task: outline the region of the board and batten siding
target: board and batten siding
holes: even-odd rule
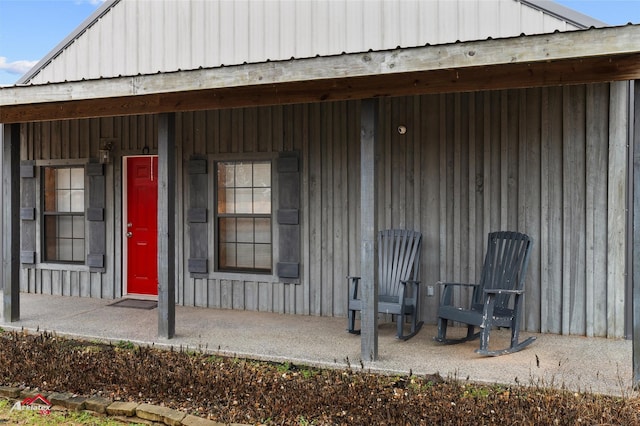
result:
[[[122,296],[122,265],[120,261],[122,206],[121,202],[122,184],[121,155],[139,154],[146,145],[155,153],[157,146],[157,120],[155,116],[135,116],[31,123],[21,124],[21,160],[34,160],[36,165],[86,164],[90,158],[96,159],[101,142],[113,141],[112,160],[105,168],[106,187],[105,200],[106,247],[104,272],[92,272],[88,266],[47,263],[38,263],[34,266],[22,264],[21,275],[21,291],[55,295],[107,298],[116,298]],[[40,232],[38,227],[36,242],[39,260],[40,252]],[[40,216],[41,212],[39,202],[36,208],[36,216]],[[85,193],[85,201],[89,200],[89,193]],[[92,191],[89,185],[86,191]],[[41,178],[39,172],[35,176]]]
[[[421,230],[424,235],[421,274],[426,286],[438,281],[473,282],[479,278],[488,232],[498,230],[517,230],[531,235],[535,241],[527,278],[523,326],[526,330],[592,336],[623,337],[625,332],[625,257],[627,156],[628,82],[620,83],[439,95],[381,100],[381,132],[379,214],[380,228],[403,227]],[[434,322],[438,301],[437,297],[428,297],[423,292],[422,311],[426,321]],[[460,291],[456,296],[467,300],[471,294]],[[398,126],[406,126],[405,135],[397,131]]]
[[[425,286],[439,281],[475,281],[480,275],[488,231],[517,230],[531,235],[535,241],[527,278],[523,328],[530,331],[612,337],[624,337],[627,154],[628,82],[621,83],[389,98],[379,99],[378,193],[378,228],[400,227],[420,230],[424,234],[420,277]],[[177,205],[177,304],[324,316],[346,316],[348,275],[359,275],[360,101],[339,102],[179,113],[176,117]],[[188,273],[189,246],[189,183],[188,164],[190,157],[208,158],[209,186],[213,187],[213,162],[219,159],[263,157],[293,151],[299,153],[301,176],[301,267],[299,284],[239,275],[217,274],[211,267],[205,276]],[[156,120],[152,115],[27,124],[21,126],[22,158],[35,161],[96,156],[100,138],[115,139],[114,159],[107,169],[107,212],[107,268],[105,274],[44,265],[22,268],[23,291],[108,298],[121,296],[121,155],[140,154],[145,145],[155,154]],[[421,297],[423,320],[434,323],[439,293]],[[213,233],[208,262],[213,265]],[[455,296],[467,300],[471,295],[462,291]],[[208,205],[213,208],[213,188]]]

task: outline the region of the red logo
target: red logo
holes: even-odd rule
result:
[[[20,402],[19,401],[15,403],[11,410],[30,410],[39,411],[42,415],[50,414],[51,403],[43,396],[40,393],[31,398],[27,398]]]

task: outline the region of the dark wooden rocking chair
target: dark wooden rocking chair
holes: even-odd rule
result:
[[[422,237],[420,232],[400,229],[382,230],[378,234],[378,312],[394,315],[397,323],[397,338],[406,340],[417,334],[423,324],[422,320],[418,322],[420,297],[419,286],[419,274],[421,243]],[[348,332],[359,335],[360,331],[355,329],[356,312],[362,310],[361,301],[358,297],[358,289],[360,277],[347,277],[349,284],[348,319]],[[405,335],[403,328],[405,317],[411,317],[411,327],[409,335]]]
[[[442,286],[442,295],[438,315],[438,335],[433,340],[448,344],[462,343],[480,337],[480,348],[474,352],[492,357],[519,351],[533,342],[535,336],[519,342],[520,317],[524,292],[524,280],[533,242],[527,235],[515,232],[494,232],[489,234],[487,251],[479,284],[449,283],[439,282]],[[500,350],[488,351],[490,332],[493,327],[504,327],[512,329],[510,347]],[[453,289],[457,286],[473,286],[472,302],[468,310],[453,305]],[[448,320],[467,324],[467,336],[460,339],[447,339],[446,335]],[[473,333],[476,326],[481,328],[478,333]]]

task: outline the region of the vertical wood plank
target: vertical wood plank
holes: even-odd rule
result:
[[[51,271],[52,293],[53,295],[62,296],[63,294],[63,290],[61,278],[61,274],[59,270],[55,270]]]
[[[244,309],[251,311],[258,311],[259,301],[258,282],[246,282],[244,289],[245,293],[244,294],[245,301],[244,302]],[[295,285],[291,287],[296,287]]]
[[[332,111],[335,103],[323,104],[323,113],[321,117],[322,128],[324,131],[324,138],[321,149],[322,155],[321,181],[322,185],[321,212],[322,216],[321,237],[321,251],[320,253],[322,265],[321,270],[322,275],[321,280],[322,286],[321,315],[330,315],[333,306],[333,295],[332,274],[333,232],[333,206],[332,202],[333,194],[333,144],[335,143],[332,130],[333,126],[333,116]]]
[[[232,283],[232,309],[245,310],[245,281],[235,280]]]
[[[302,228],[301,232],[302,244],[302,262],[301,266],[302,272],[303,298],[303,313],[308,316],[311,312],[311,278],[310,269],[311,257],[310,252],[311,248],[310,243],[310,187],[309,189],[310,175],[309,173],[310,161],[309,157],[310,153],[309,123],[308,114],[309,109],[308,105],[296,105],[294,119],[297,124],[296,129],[296,137],[301,155],[302,168],[301,173],[301,189],[302,193],[301,208]],[[262,301],[262,282],[259,286],[259,294],[260,296],[258,309],[261,309]]]
[[[212,308],[220,308],[220,285],[219,280],[213,279],[207,279],[208,294],[208,298],[207,307]]]
[[[220,308],[229,309],[233,309],[233,291],[232,289],[233,285],[231,281],[224,279],[226,280],[220,280]]]
[[[608,189],[608,209],[607,270],[607,311],[608,337],[619,337],[624,335],[625,284],[626,222],[625,204],[626,190],[626,174],[627,166],[626,157],[629,119],[628,115],[629,95],[629,82],[612,82],[610,91],[609,150]]]
[[[570,106],[571,94],[569,87],[563,87],[563,103],[562,107],[563,113],[563,138],[562,145],[563,173],[567,176],[575,176],[575,170],[574,161],[570,160],[573,154],[571,150],[572,142],[570,138],[572,127],[570,114],[571,108]],[[569,334],[571,331],[570,321],[571,317],[570,305],[571,307],[571,260],[570,256],[563,256],[562,275],[562,334]],[[563,209],[562,223],[567,225],[563,227],[563,244],[562,249],[564,253],[570,253],[572,248],[572,232],[569,228],[572,220],[573,213],[570,201],[565,199],[566,194],[572,194],[571,181],[568,179],[562,179]]]
[[[377,229],[388,229],[393,227],[393,205],[392,201],[393,193],[393,182],[391,177],[393,168],[393,153],[392,132],[395,131],[388,119],[393,113],[393,99],[385,99],[379,111],[383,111],[382,117],[386,117],[384,121],[379,122],[376,131],[381,132],[378,136],[377,150],[384,153],[382,156],[377,168],[377,178],[382,180],[385,189],[378,194],[378,203],[380,215],[378,216],[379,224]]]
[[[452,228],[453,232],[451,236],[453,255],[452,259],[454,263],[454,281],[459,282],[466,281],[462,270],[464,269],[464,261],[461,255],[462,248],[461,235],[461,211],[464,207],[462,204],[462,192],[461,188],[462,182],[462,168],[461,147],[462,143],[461,138],[461,127],[462,123],[461,114],[461,106],[460,93],[453,94],[453,117],[454,123],[452,131],[453,140],[452,185],[453,205]],[[455,289],[459,292],[462,289]]]
[[[333,200],[332,198],[334,220],[333,243],[333,253],[334,259],[333,276],[331,277],[333,298],[333,315],[345,316],[347,312],[346,308],[348,302],[347,293],[343,291],[344,279],[348,274],[348,266],[346,262],[348,258],[347,222],[349,217],[345,212],[349,209],[347,170],[347,129],[348,125],[345,118],[347,113],[346,102],[336,103],[333,113],[334,117],[334,142],[335,146],[331,163],[334,165],[333,188]]]
[[[258,305],[257,310],[265,312],[272,312],[272,287],[273,287],[271,283],[263,282],[258,282]]]
[[[423,190],[420,197],[422,206],[421,212],[421,220],[424,246],[423,255],[425,268],[421,270],[423,282],[430,284],[438,281],[443,277],[445,258],[440,246],[441,238],[441,211],[439,207],[440,193],[440,153],[439,132],[440,112],[438,95],[428,95],[421,98],[421,114],[424,118],[421,122],[422,151],[421,160],[421,186]],[[439,299],[439,288],[435,288],[435,293],[433,297],[427,299],[426,306],[422,311],[424,316],[430,322],[434,321]]]
[[[466,233],[467,242],[466,253],[468,266],[466,279],[467,283],[476,281],[476,264],[474,255],[477,248],[476,243],[476,233],[472,231],[476,226],[477,215],[476,208],[476,198],[477,194],[476,187],[476,178],[477,174],[476,165],[477,154],[476,156],[477,143],[476,139],[477,133],[476,125],[477,121],[476,112],[476,94],[470,93],[467,98],[468,108],[468,146],[467,150],[468,172],[465,184],[468,192],[468,218],[465,224],[465,229],[461,232]],[[471,292],[469,292],[469,297],[471,296]]]
[[[438,245],[440,253],[440,277],[448,277],[452,276],[452,270],[450,270],[448,259],[450,259],[447,233],[449,218],[447,206],[447,195],[448,191],[447,184],[447,151],[446,128],[446,95],[437,95],[438,109],[439,111],[437,127],[438,131],[439,159],[439,186],[438,203],[440,212],[439,217],[439,232]]]
[[[601,142],[608,140],[608,121],[609,115],[608,94],[608,84],[587,85],[586,110],[586,121],[587,125],[586,138],[587,167],[586,180],[586,273],[585,282],[586,288],[585,309],[587,321],[586,330],[586,336],[602,336],[607,334],[606,298],[602,297],[607,293],[606,255],[607,251],[606,246],[602,242],[607,240],[607,228],[601,225],[607,221],[607,180],[602,179],[602,171],[608,169],[608,146]]]
[[[310,290],[310,303],[311,309],[316,315],[320,315],[322,307],[322,267],[321,260],[322,236],[321,230],[322,226],[321,204],[322,200],[322,171],[321,128],[320,123],[322,111],[320,104],[314,104],[310,106],[310,141],[309,160],[310,164],[309,169],[309,193],[310,233],[309,237],[310,249],[310,257],[316,261],[310,263],[310,283],[315,283]]]
[[[564,90],[559,87],[550,89],[549,108],[549,185],[550,183],[548,217],[549,237],[547,242],[542,242],[549,248],[547,261],[550,272],[548,278],[550,291],[546,303],[550,311],[549,319],[550,323],[550,331],[561,334],[563,327],[563,292],[566,288],[563,284],[563,274],[564,254],[563,250],[564,236],[563,226],[564,210],[563,191],[565,186],[555,183],[563,181],[562,177],[565,173],[563,157],[564,150],[563,133],[565,119],[563,116]]]
[[[491,93],[485,93],[483,106],[484,112],[484,116],[483,127],[484,125],[483,140],[482,167],[483,171],[482,178],[482,190],[483,202],[482,207],[483,215],[482,228],[483,242],[485,237],[491,229],[491,223],[490,221],[491,215],[487,213],[491,207],[491,158],[492,134],[497,134],[497,129],[494,133],[494,128],[492,125],[492,118],[496,118],[494,102],[493,101],[495,94]]]
[[[51,271],[47,270],[43,270],[42,269],[40,278],[42,281],[43,294],[52,295],[53,293],[53,288],[52,284]]]
[[[540,213],[541,225],[539,246],[541,267],[540,272],[540,285],[541,301],[540,314],[541,318],[540,331],[543,333],[550,329],[548,294],[550,291],[550,281],[549,248],[548,244],[542,242],[550,241],[549,223],[549,213],[550,169],[549,160],[550,126],[549,99],[551,95],[549,89],[545,87],[541,89],[541,156],[540,160],[541,164],[540,175],[541,201],[541,209]]]
[[[531,236],[534,240],[535,248],[532,253],[525,284],[526,292],[524,312],[524,327],[529,330],[540,330],[540,317],[541,295],[539,283],[540,279],[540,260],[538,248],[540,244],[540,180],[531,178],[540,174],[541,165],[540,160],[541,155],[540,150],[541,138],[540,134],[541,122],[541,89],[527,89],[523,97],[526,101],[524,107],[526,120],[521,125],[521,139],[520,155],[518,179],[518,197],[520,209],[518,213],[519,229]]]
[[[509,147],[510,146],[509,135],[510,121],[509,120],[511,107],[510,98],[510,91],[503,91],[501,94],[501,100],[500,104],[501,110],[500,148],[499,151],[500,155],[498,164],[500,165],[497,171],[499,174],[499,184],[499,215],[498,229],[508,229],[508,216],[507,203],[509,191],[508,190],[508,179]]]

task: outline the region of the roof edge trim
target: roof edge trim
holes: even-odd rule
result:
[[[559,19],[567,21],[572,24],[584,29],[592,27],[604,27],[609,26],[609,24],[564,6],[551,0],[516,0],[531,7],[549,14]]]

